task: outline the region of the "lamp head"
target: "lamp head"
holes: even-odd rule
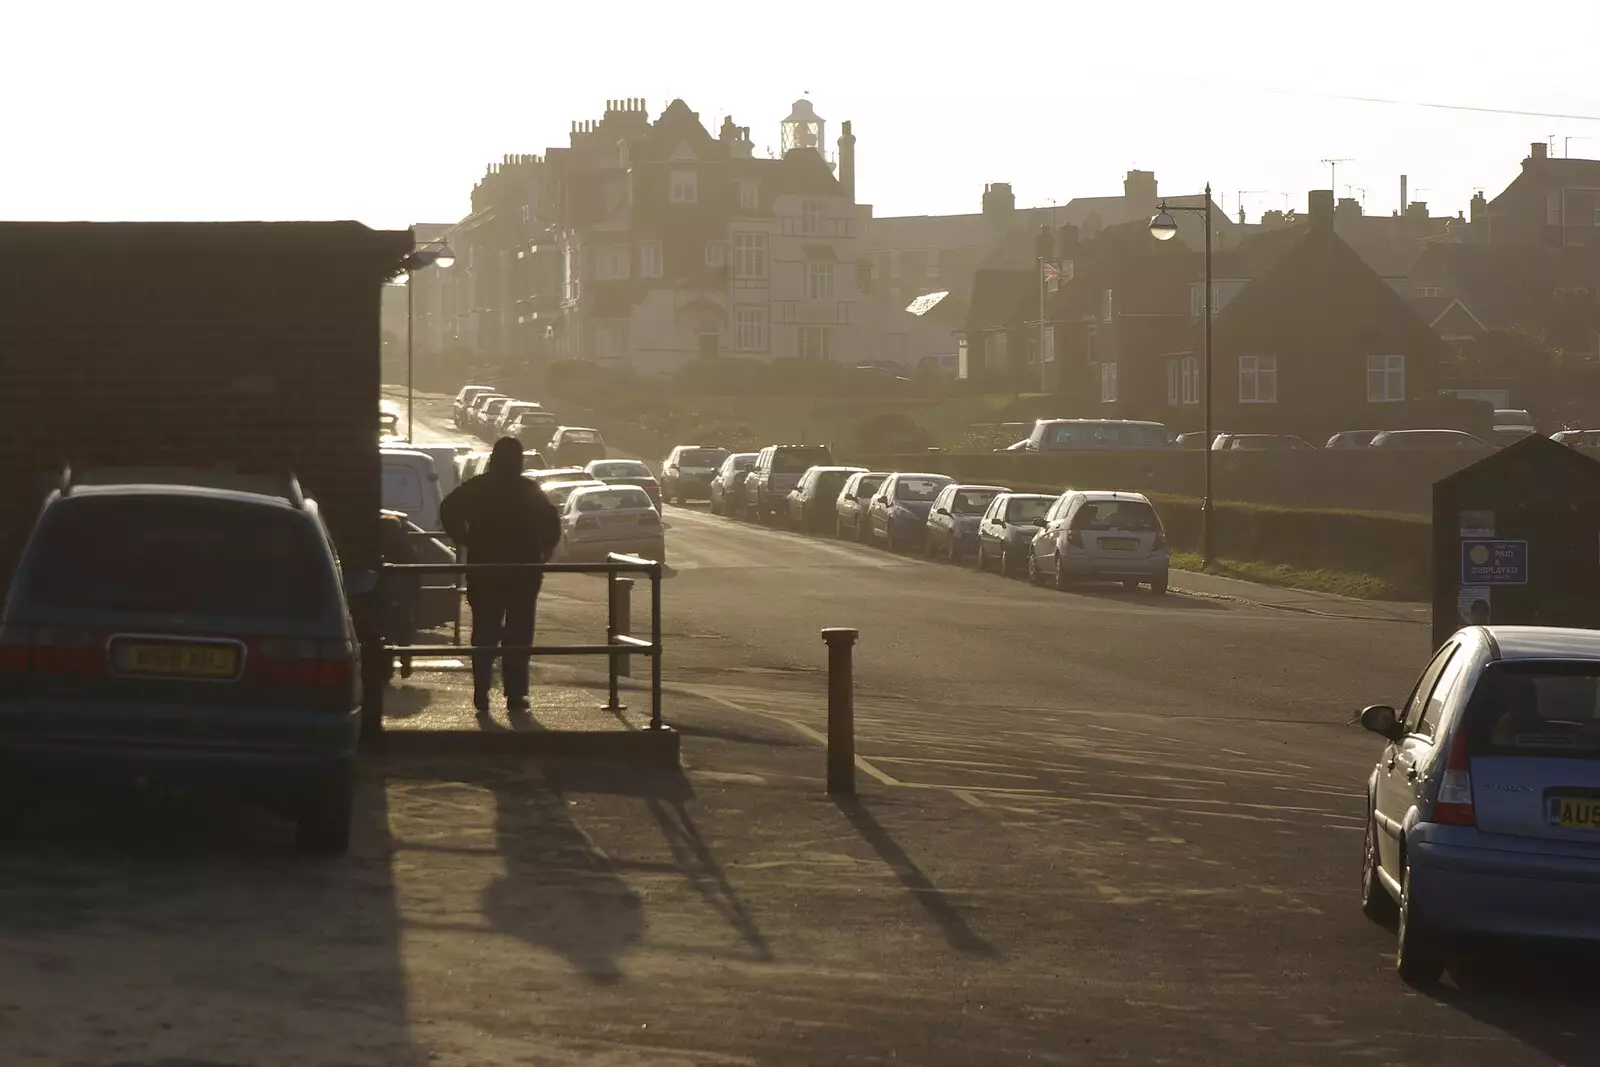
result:
[[[1160,241],[1168,241],[1177,235],[1178,227],[1173,217],[1167,211],[1163,210],[1150,220],[1149,231],[1153,237]]]

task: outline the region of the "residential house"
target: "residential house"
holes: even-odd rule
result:
[[[1600,246],[1498,245],[1472,244],[1429,247],[1412,272],[1411,304],[1446,344],[1448,351],[1441,372],[1441,388],[1484,395],[1501,406],[1509,404],[1550,412],[1565,408],[1572,400],[1600,400],[1586,384],[1581,396],[1575,395],[1576,379],[1558,379],[1541,350],[1563,353],[1562,361],[1570,371],[1600,355]]]
[[[1294,433],[1312,441],[1343,429],[1439,424],[1438,373],[1445,345],[1414,311],[1334,230],[1332,190],[1311,193],[1306,226],[1259,235],[1214,261],[1211,299],[1212,425],[1217,431]],[[1115,384],[1101,392],[1102,408],[1108,416],[1160,419],[1176,430],[1198,429],[1203,419],[1206,285],[1192,263],[1188,335],[1184,346],[1160,353],[1124,346],[1113,366],[1098,365],[1101,381]]]
[[[1088,240],[1108,227],[1136,221],[1145,222],[1155,214],[1161,200],[1154,172],[1133,170],[1126,173],[1122,195],[1072,198],[1059,205],[1018,209],[1010,183],[991,183],[984,188],[980,213],[932,216],[871,217],[871,206],[863,206],[864,226],[858,252],[866,287],[903,306],[923,295],[941,291],[948,292],[959,321],[964,321],[976,273],[981,269],[1008,270],[1026,269],[1035,264],[1035,240],[1041,226],[1054,232],[1071,225]],[[1220,241],[1227,241],[1238,225],[1217,207],[1213,215]],[[1203,202],[1199,194],[1167,198],[1171,205],[1200,206]],[[1197,237],[1204,231],[1197,227],[1183,238]]]
[[[1534,141],[1519,173],[1494,200],[1487,200],[1479,192],[1470,205],[1471,228],[1476,242],[1493,245],[1541,245],[1559,247],[1600,244],[1600,160],[1551,157],[1547,143]]]

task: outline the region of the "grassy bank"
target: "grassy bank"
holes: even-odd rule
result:
[[[1170,559],[1174,568],[1218,575],[1262,584],[1369,600],[1412,601],[1427,599],[1428,591],[1377,574],[1323,567],[1318,568],[1271,562],[1218,559],[1208,568],[1202,568],[1200,553],[1175,552]]]

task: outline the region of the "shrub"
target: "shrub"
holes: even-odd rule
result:
[[[856,449],[868,453],[895,452],[911,452],[925,450],[933,444],[932,434],[902,412],[886,412],[869,416],[858,421],[853,428],[852,438]]]

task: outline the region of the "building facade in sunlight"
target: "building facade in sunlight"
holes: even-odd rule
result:
[[[845,122],[836,157],[827,153],[827,124],[803,98],[779,125],[779,152],[759,156],[748,130],[727,118],[714,135],[682,100],[675,100],[653,121],[642,99],[610,100],[601,119],[574,122],[567,145],[493,164],[473,191],[472,213],[442,235],[458,256],[456,268],[418,274],[418,355],[463,345],[491,362],[585,359],[654,374],[669,373],[693,359],[727,354],[764,360],[789,357],[848,362],[871,357],[876,346],[860,337],[855,248],[859,224],[854,198],[854,138]]]

